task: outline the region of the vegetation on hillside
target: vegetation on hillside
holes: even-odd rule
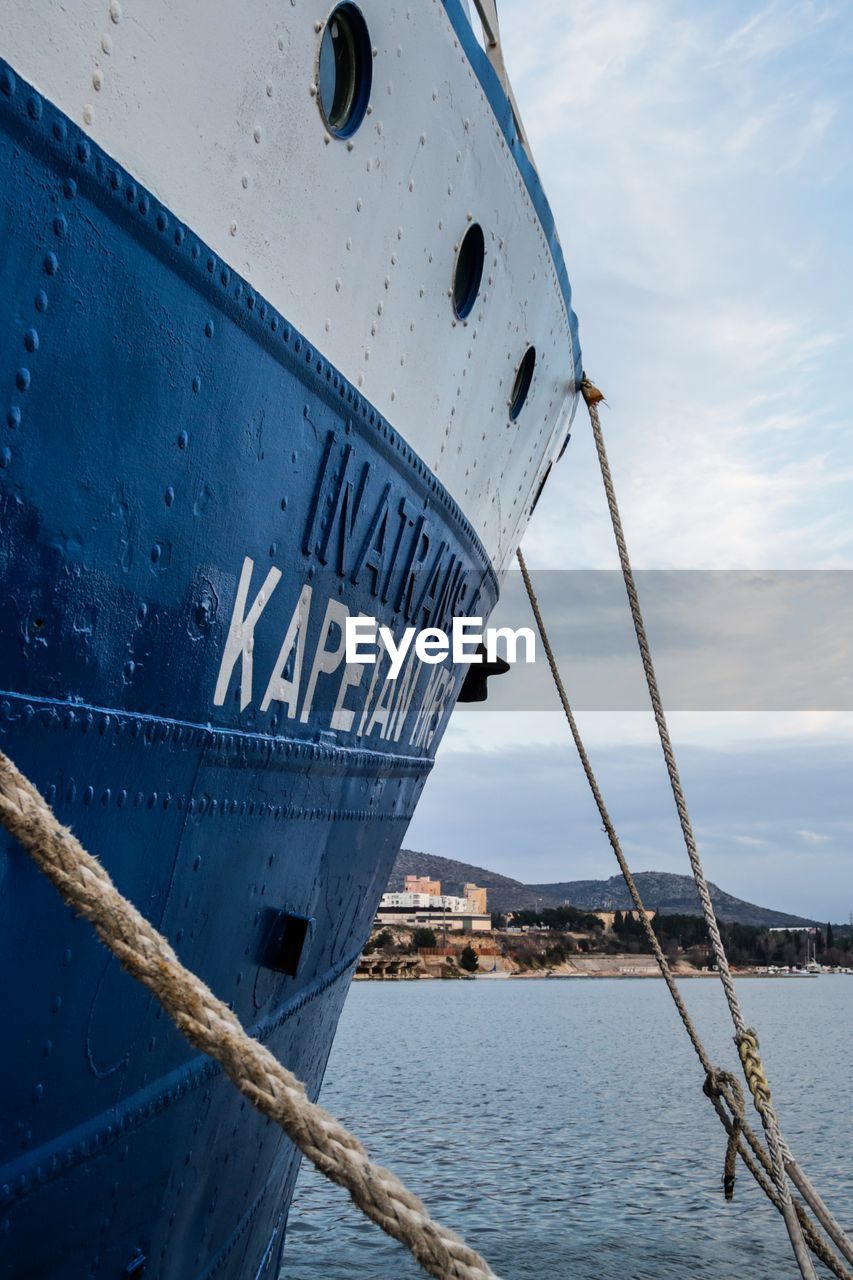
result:
[[[597,915],[568,905],[517,912],[509,921],[495,913],[493,939],[506,959],[521,971],[546,971],[559,968],[573,957],[652,954],[640,920],[631,912],[615,911],[611,929]],[[803,967],[812,955],[825,967],[853,968],[853,928],[829,924],[810,935],[800,930],[771,931],[759,926],[720,922],[720,930],[729,960],[735,965],[760,969],[770,967]],[[456,977],[478,971],[479,954],[469,943],[460,950],[463,940],[458,934],[441,940],[430,927],[378,926],[365,947],[364,955],[379,953],[391,959],[415,955],[420,951],[435,951],[446,941],[451,948],[441,976]],[[706,970],[714,962],[703,918],[690,914],[669,914],[655,913],[652,926],[669,960]]]
[[[514,914],[512,924],[518,927],[540,926],[555,932],[580,931],[601,932],[604,927],[602,920],[595,914],[567,904],[555,907],[546,907],[539,911],[523,910]]]
[[[772,931],[758,926],[722,922],[719,927],[727,955],[732,963],[756,966],[803,966],[808,958],[807,949],[811,948],[815,958],[821,965],[848,967],[853,959],[853,932],[846,930],[833,930],[831,923],[809,935],[801,930]],[[690,958],[697,952],[709,953],[710,945],[703,919],[694,916],[657,915],[652,925],[666,952],[686,952]],[[629,932],[641,927],[637,921],[630,921]],[[643,936],[643,949],[650,949]],[[623,920],[623,937],[626,925]]]

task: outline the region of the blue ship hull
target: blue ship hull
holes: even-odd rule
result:
[[[426,466],[340,374],[281,316],[61,114],[0,62],[0,370],[4,400],[0,422],[0,744],[178,952],[316,1096],[350,979],[463,674],[412,673],[409,696],[333,665],[341,606],[398,627],[448,611],[488,616],[497,584],[475,532]],[[60,901],[15,843],[0,842],[0,1021],[15,1042],[0,1057],[0,1272],[11,1279],[144,1276],[161,1280],[274,1276],[299,1159],[288,1140],[250,1109],[207,1058],[199,1057]],[[297,640],[286,653],[285,636],[298,617]]]

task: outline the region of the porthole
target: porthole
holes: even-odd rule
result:
[[[515,421],[519,416],[524,406],[531,386],[536,360],[536,354],[535,347],[531,345],[527,348],[522,359],[517,368],[509,402],[509,416],[511,421]]]
[[[354,134],[363,120],[369,100],[372,80],[372,52],[369,34],[364,18],[354,3],[343,3],[334,8],[325,25],[320,46],[318,72],[318,100],[322,116],[330,133],[339,138],[348,138]]]
[[[453,308],[458,319],[465,319],[472,309],[478,294],[482,278],[485,255],[485,243],[483,231],[479,224],[473,223],[468,228],[459,247],[454,268],[453,285]]]

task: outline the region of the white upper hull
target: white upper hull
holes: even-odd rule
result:
[[[440,0],[363,0],[361,7],[375,48],[369,113],[350,142],[329,137],[315,99],[318,41],[331,4],[308,0],[148,0],[144,3],[95,0],[1,0],[4,56],[296,325],[376,406],[429,465],[467,514],[498,569],[512,556],[547,468],[565,440],[576,401],[575,364],[570,318],[539,217],[484,91]],[[480,294],[468,321],[456,321],[449,296],[456,248],[471,218],[481,224],[486,238],[486,262]],[[516,367],[530,342],[538,352],[533,384],[518,422],[509,422],[508,403]]]

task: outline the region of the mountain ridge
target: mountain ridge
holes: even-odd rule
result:
[[[388,891],[401,891],[406,874],[423,874],[441,881],[443,892],[461,893],[465,882],[473,882],[488,889],[489,910],[502,912],[558,906],[566,902],[586,910],[623,910],[633,905],[621,875],[601,880],[579,880],[528,884],[476,865],[438,855],[402,849],[395,862],[388,884]],[[692,877],[665,872],[636,872],[634,878],[647,908],[667,914],[701,914],[701,906]],[[720,920],[764,927],[799,927],[818,923],[806,917],[779,911],[740,899],[709,883],[712,902]]]

